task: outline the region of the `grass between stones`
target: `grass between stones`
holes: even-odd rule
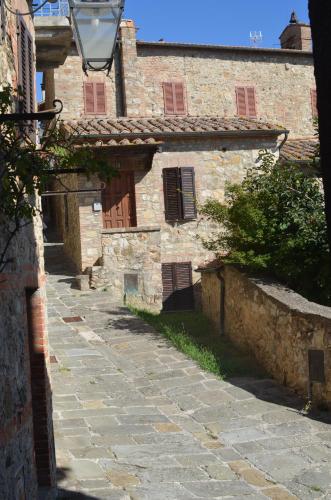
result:
[[[146,310],[130,307],[130,309],[135,315],[151,325],[160,333],[166,337],[178,350],[184,353],[197,363],[202,369],[217,375],[221,378],[248,376],[263,377],[265,374],[254,359],[239,350],[225,337],[215,332],[212,325],[209,321],[203,314],[196,312],[163,313],[157,314]]]

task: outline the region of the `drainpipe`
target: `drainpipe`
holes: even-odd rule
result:
[[[220,332],[221,336],[225,336],[225,282],[224,271],[224,267],[217,271],[216,275],[220,282]]]

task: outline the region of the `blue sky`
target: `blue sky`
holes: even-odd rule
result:
[[[292,9],[297,12],[300,21],[308,22],[308,0],[202,0],[141,0],[126,0],[125,17],[134,19],[139,29],[138,38],[145,40],[158,40],[163,37],[166,41],[172,41],[202,43],[212,43],[230,45],[250,45],[249,35],[250,31],[262,31],[264,37],[263,46],[270,47],[279,47],[278,37],[289,20]]]
[[[233,45],[250,45],[249,31],[262,31],[263,39],[261,46],[275,48],[279,47],[279,36],[289,21],[292,10],[296,11],[300,21],[308,23],[308,0],[202,0],[142,0],[126,0],[126,5],[124,17],[134,19],[138,28],[138,38],[142,40],[158,40],[162,38],[168,41]],[[38,96],[40,100],[40,75],[38,75]]]

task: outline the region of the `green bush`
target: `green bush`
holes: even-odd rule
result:
[[[207,241],[203,241],[205,247],[218,253],[227,252],[226,262],[244,265],[255,271],[267,271],[282,282],[310,299],[327,305],[331,304],[331,278],[330,253],[328,245],[324,207],[324,198],[318,178],[306,175],[297,165],[275,163],[274,155],[266,152],[260,152],[260,167],[248,171],[246,177],[240,185],[228,185],[226,192],[226,200],[224,204],[210,199],[201,209],[201,213],[217,224],[218,231]]]

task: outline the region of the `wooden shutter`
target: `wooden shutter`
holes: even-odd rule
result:
[[[84,82],[84,98],[85,114],[106,114],[106,105],[105,84],[101,82],[102,83],[96,82]]]
[[[179,82],[163,82],[164,102],[165,115],[186,115],[186,109],[184,91],[184,87],[183,83]]]
[[[182,115],[186,114],[185,100],[184,93],[184,87],[183,83],[174,83],[173,85],[174,89],[175,103],[175,110],[177,115]]]
[[[194,298],[192,282],[192,267],[190,262],[184,263],[176,263],[162,264],[163,301],[163,311],[188,310],[192,310],[194,307]]]
[[[175,281],[174,268],[174,264],[162,264],[162,273],[163,295],[163,310],[170,311],[174,310],[175,302],[174,303]]]
[[[194,299],[192,281],[192,267],[190,262],[185,263],[175,263],[175,278],[176,282],[175,301],[175,305],[177,310],[192,310],[194,307]]]
[[[104,114],[106,113],[106,109],[105,88],[105,84],[103,83],[95,83],[95,93],[96,113],[99,114]]]
[[[165,219],[168,221],[175,221],[181,219],[181,212],[180,175],[178,168],[168,168],[163,170],[164,193],[165,211]]]
[[[254,87],[237,87],[236,90],[237,112],[238,116],[252,117],[257,117],[256,100],[256,95]]]
[[[23,95],[21,99],[21,106],[22,112],[29,113],[35,111],[35,87],[34,83],[35,75],[33,49],[33,40],[29,31],[23,19],[19,18],[18,23],[19,23],[18,30],[18,47],[19,79],[19,84]]]
[[[316,89],[311,89],[311,102],[312,112],[313,118],[317,118],[318,117],[317,100],[317,93]]]
[[[195,219],[197,215],[196,204],[195,181],[195,173],[193,167],[183,167],[180,169],[181,185],[182,211],[182,216],[183,220]]]
[[[253,87],[247,87],[246,89],[247,109],[247,116],[250,117],[256,117],[257,115],[256,107],[256,103],[255,88]]]
[[[95,111],[94,89],[94,87],[93,83],[86,83],[85,81],[84,86],[84,95],[85,113],[88,114],[93,114]]]
[[[110,183],[102,193],[103,217],[103,227],[106,229],[136,227],[136,208],[135,197],[134,174],[133,172],[121,172],[118,177],[114,177]]]

